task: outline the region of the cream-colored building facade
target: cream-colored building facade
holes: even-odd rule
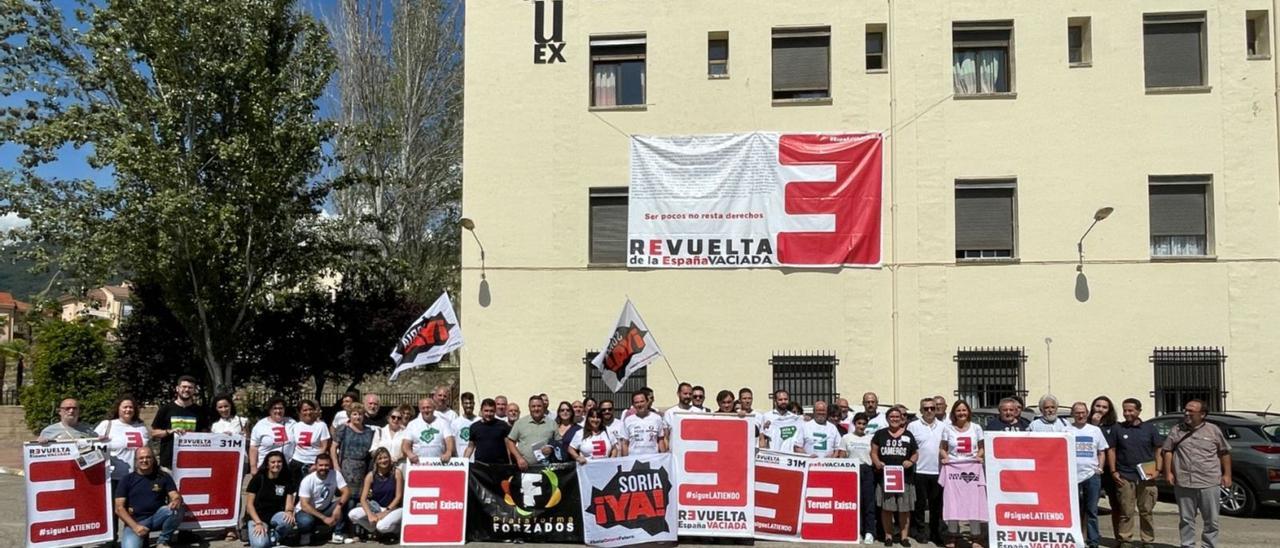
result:
[[[467,2],[463,215],[475,222],[474,236],[463,234],[463,278],[457,299],[467,343],[461,354],[461,389],[523,403],[531,393],[546,392],[555,401],[581,399],[586,381],[583,353],[600,347],[627,296],[634,302],[671,362],[650,365],[647,378],[660,407],[672,404],[676,378],[706,387],[710,401],[721,388],[753,387],[758,402],[774,387],[774,355],[811,352],[835,355],[834,390],[855,403],[865,390],[914,408],[921,395],[942,394],[954,399],[966,374],[969,398],[984,372],[969,350],[992,347],[1018,354],[1017,384],[1031,400],[1050,391],[1066,403],[1102,395],[1145,400],[1147,416],[1195,394],[1198,384],[1224,409],[1261,409],[1280,401],[1280,181],[1277,150],[1277,66],[1270,52],[1275,6],[1268,0],[1113,2],[769,0],[568,0],[563,3],[562,45],[536,46],[532,0],[486,0]],[[754,132],[884,132],[882,267],[870,269],[637,270],[590,263],[592,190],[628,186],[629,136]],[[972,183],[994,181],[1012,195],[1012,249],[1008,257],[957,259],[957,202]],[[795,29],[828,35],[829,79],[826,99],[780,101],[772,85],[775,38]],[[1165,256],[1154,249],[1152,207],[1163,182],[1203,183],[1203,246],[1192,255]],[[643,105],[593,108],[592,45],[643,38]],[[962,40],[990,40],[990,29],[1007,38],[1005,83],[991,93],[960,94],[954,61]],[[1195,85],[1147,85],[1151,72],[1181,66],[1183,50],[1165,52],[1164,68],[1150,67],[1144,48],[1185,46],[1159,25],[1199,28],[1202,81]],[[709,40],[728,38],[727,78],[709,77]],[[885,31],[884,70],[868,70],[867,32]],[[1082,266],[1076,245],[1101,207],[1115,208],[1084,237]],[[1188,379],[1178,360],[1200,363],[1210,376]],[[554,3],[546,1],[544,35],[551,35]]]

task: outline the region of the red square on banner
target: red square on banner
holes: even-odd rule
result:
[[[999,472],[1000,495],[1015,493],[1022,499],[1036,501],[1028,504],[996,503],[993,517],[998,525],[1013,527],[1039,527],[1072,528],[1075,522],[1071,502],[1076,496],[1076,487],[1071,480],[1071,472],[1068,462],[1069,451],[1068,440],[1063,437],[1007,438],[995,437],[993,441],[987,459],[1014,460],[1033,463],[1032,467],[1019,466],[1016,470],[1003,470]]]
[[[104,534],[108,531],[111,512],[107,504],[106,465],[100,464],[82,471],[74,460],[56,460],[44,462],[30,462],[27,471],[28,492],[35,492],[33,500],[28,501],[28,538],[31,544],[54,543],[61,545],[72,545],[74,539],[85,539]]]
[[[859,473],[857,468],[841,469],[811,468],[808,473],[805,499],[804,518],[801,535],[804,540],[858,543],[859,536]]]
[[[199,524],[222,523],[229,522],[234,524],[239,509],[238,480],[241,473],[241,464],[238,451],[179,451],[176,458],[175,475],[181,469],[181,479],[178,483],[178,490],[182,494],[186,510],[184,524],[194,527]]]
[[[714,476],[714,483],[681,482],[678,493],[680,506],[746,507],[749,499],[747,492],[753,449],[749,444],[750,436],[746,430],[754,427],[745,420],[732,421],[700,419],[685,417],[681,419],[681,441],[694,442],[711,442],[705,451],[690,450],[685,452],[684,473]]]
[[[467,495],[467,472],[466,468],[454,469],[424,470],[410,468],[407,480],[401,543],[406,544],[461,544],[465,542],[465,511]]]
[[[756,508],[756,532],[761,533],[788,536],[794,536],[799,532],[805,476],[804,470],[792,470],[761,466],[756,468],[756,490],[755,494]]]
[[[883,491],[886,493],[904,493],[906,488],[905,483],[905,469],[901,466],[885,466],[883,473]]]

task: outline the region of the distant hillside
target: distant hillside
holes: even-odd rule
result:
[[[17,299],[30,302],[32,296],[44,289],[48,281],[50,274],[33,275],[28,272],[32,265],[29,261],[16,261],[6,253],[0,256],[0,291],[10,292]]]

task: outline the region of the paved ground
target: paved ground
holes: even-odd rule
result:
[[[1260,517],[1250,518],[1223,518],[1220,545],[1224,547],[1274,547],[1280,537],[1280,505],[1268,505],[1263,507]],[[10,504],[11,511],[0,513],[0,546],[21,546],[24,542],[25,504]],[[1168,502],[1161,502],[1156,507],[1157,547],[1177,546],[1177,523],[1176,508]],[[22,477],[0,473],[0,500],[16,501],[24,499]],[[242,548],[241,542],[203,541],[195,546],[214,548]],[[786,543],[758,542],[754,546],[769,547],[797,546]],[[1109,518],[1103,516],[1103,535],[1109,534]],[[380,545],[369,543],[351,545],[371,547]],[[1110,539],[1103,542],[1107,546],[1116,546]],[[476,543],[472,546],[487,546],[488,544]],[[689,543],[681,546],[697,546]],[[492,546],[505,546],[500,543]]]

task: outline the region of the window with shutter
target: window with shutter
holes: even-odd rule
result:
[[[626,245],[628,225],[628,203],[627,188],[608,188],[606,189],[592,189],[590,194],[589,235],[589,263],[595,265],[615,265],[624,264],[626,260]]]
[[[1001,259],[1015,257],[1015,185],[1013,181],[958,182],[955,191],[955,235],[957,259]]]
[[[953,80],[954,94],[958,96],[1004,94],[1013,92],[1013,25],[1011,21],[995,21],[991,22],[953,22]]]
[[[830,97],[830,36],[829,27],[819,29],[800,29],[774,30],[772,41],[772,80],[773,99],[822,99]]]
[[[1153,177],[1149,184],[1150,252],[1152,256],[1208,256],[1209,216],[1208,198],[1209,180],[1203,177]]]
[[[592,37],[590,42],[591,62],[590,86],[592,107],[636,107],[645,105],[646,97],[646,38],[642,36],[615,36],[613,37]]]
[[[1203,13],[1195,14],[1149,14],[1144,16],[1144,58],[1145,84],[1147,88],[1194,87],[1206,85],[1205,72],[1205,22]]]

